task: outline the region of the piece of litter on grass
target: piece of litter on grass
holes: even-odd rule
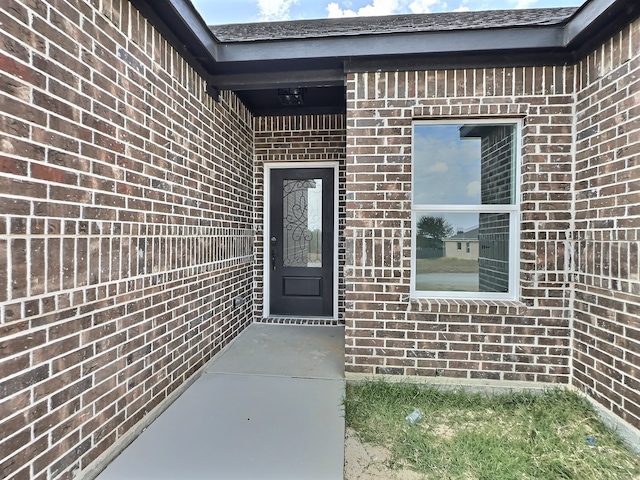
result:
[[[587,437],[586,440],[587,444],[591,446],[595,446],[597,442],[596,441],[593,437]]]
[[[411,425],[415,425],[422,417],[422,413],[419,409],[414,409],[410,414],[405,417],[405,420]]]

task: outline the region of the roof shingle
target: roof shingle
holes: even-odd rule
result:
[[[369,17],[357,17],[326,19],[252,23],[217,25],[210,26],[212,32],[220,42],[227,43],[284,40],[364,35],[370,35],[448,31],[561,25],[567,22],[578,9],[573,7],[557,8],[436,13],[428,14],[415,14]]]

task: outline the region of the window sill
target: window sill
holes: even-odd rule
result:
[[[506,315],[524,315],[528,308],[526,304],[518,301],[486,300],[441,299],[410,298],[410,309],[413,311],[435,313],[462,313],[483,314]]]

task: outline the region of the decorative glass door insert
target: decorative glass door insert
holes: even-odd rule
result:
[[[317,267],[322,265],[322,179],[304,179],[302,180],[284,180],[282,193],[283,197],[283,227],[282,238],[284,243],[283,248],[283,267]]]

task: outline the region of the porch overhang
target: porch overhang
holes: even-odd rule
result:
[[[551,9],[535,11],[545,13],[529,21],[521,20],[527,16],[512,11],[500,22],[481,22],[485,12],[466,12],[468,24],[449,25],[456,14],[435,14],[433,24],[424,23],[413,30],[406,21],[400,29],[395,19],[406,20],[408,16],[384,17],[380,20],[361,19],[345,19],[230,25],[208,27],[189,0],[133,0],[134,4],[185,56],[207,81],[209,91],[233,90],[255,115],[275,115],[295,113],[335,113],[345,110],[344,85],[347,72],[390,71],[410,69],[480,68],[510,66],[562,65],[573,63],[605,38],[640,15],[640,3],[635,0],[589,0],[579,9]],[[281,104],[276,90],[283,88],[304,88],[304,102],[294,106]]]

